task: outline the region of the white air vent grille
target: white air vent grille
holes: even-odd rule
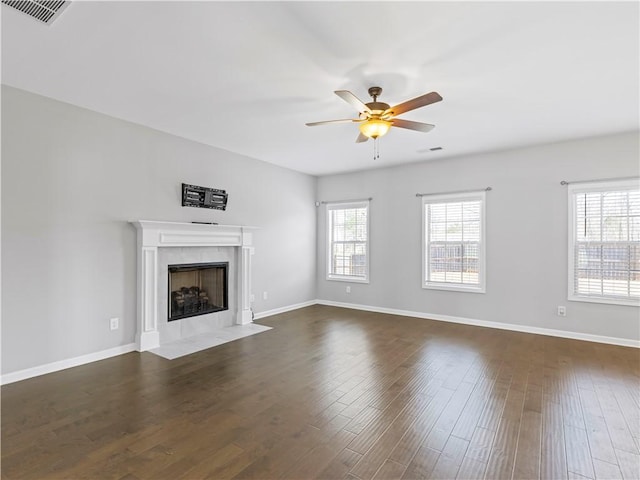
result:
[[[46,24],[51,24],[58,16],[67,5],[69,1],[29,0],[2,0],[2,3],[18,10]]]

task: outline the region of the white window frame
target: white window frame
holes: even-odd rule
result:
[[[621,180],[590,182],[582,182],[568,185],[568,218],[569,222],[568,229],[568,300],[571,301],[633,306],[640,306],[640,299],[582,294],[575,293],[575,256],[576,234],[577,223],[575,195],[581,193],[610,191],[631,190],[640,188],[639,180]]]
[[[329,202],[325,205],[326,245],[326,280],[339,281],[354,283],[369,283],[370,249],[370,200],[362,201]],[[332,262],[332,237],[331,210],[353,209],[356,208],[366,208],[367,219],[366,228],[365,265],[365,277],[336,274],[331,272]]]
[[[479,191],[477,192],[428,195],[422,196],[422,289],[428,289],[443,290],[474,293],[486,293],[486,209],[486,191]],[[471,200],[480,201],[480,243],[478,263],[479,272],[477,285],[457,283],[439,282],[433,282],[428,280],[428,265],[430,265],[430,247],[427,217],[427,205],[441,203],[451,203]]]

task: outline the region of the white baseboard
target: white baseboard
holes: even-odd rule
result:
[[[367,311],[441,321],[506,330],[550,336],[600,343],[616,345],[629,347],[640,348],[640,341],[629,339],[575,332],[553,329],[497,322],[461,317],[410,311],[380,307],[322,300],[317,300],[317,304],[331,306]]]
[[[461,317],[388,308],[324,300],[318,299],[278,308],[254,314],[254,320],[260,319],[310,306],[317,304],[366,311],[418,318],[506,330],[550,336],[623,346],[629,347],[640,348],[640,341],[628,339],[537,327],[504,323]],[[131,352],[136,350],[136,343],[129,344],[85,355],[5,374],[0,377],[0,385],[4,385],[34,377],[101,360]]]
[[[0,385],[4,385],[34,377],[70,368],[101,360],[115,356],[131,352],[136,350],[136,343],[129,344],[97,352],[34,367],[18,371],[5,374],[0,377]]]
[[[128,353],[137,349],[135,343],[125,345],[85,355],[43,365],[31,368],[9,373],[0,376],[0,385],[4,385],[34,377],[101,360],[122,354]],[[305,302],[257,313],[253,316],[255,320],[317,304],[317,299]]]
[[[256,313],[254,315],[254,320],[256,320],[283,313],[314,305],[319,302],[316,300],[312,300],[310,301],[304,302],[274,309]]]

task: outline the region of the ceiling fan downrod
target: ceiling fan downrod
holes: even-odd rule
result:
[[[375,87],[370,87],[368,90],[369,95],[372,97],[374,102],[377,102],[377,97],[382,94],[382,89],[381,87],[377,87],[373,86]]]

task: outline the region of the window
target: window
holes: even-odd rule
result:
[[[640,189],[637,181],[614,181],[584,184],[569,185],[569,300],[628,305],[640,305]]]
[[[327,204],[328,259],[327,272],[327,279],[368,283],[369,277],[368,273],[369,267],[368,241],[369,233],[369,201],[362,202],[338,203]]]
[[[485,293],[485,268],[484,215],[485,195],[484,191],[465,194],[431,195],[423,197],[423,288],[465,291],[480,293]]]

